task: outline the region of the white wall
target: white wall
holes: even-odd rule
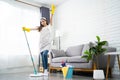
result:
[[[56,24],[54,25],[58,28],[55,29],[61,30],[63,33],[63,35],[61,37],[61,45],[62,49],[66,49],[69,46],[76,45],[80,44],[87,43],[90,41],[94,42],[96,40],[95,36],[98,35],[100,36],[102,40],[106,40],[108,41],[110,46],[116,47],[119,52],[120,50],[120,14],[120,0],[69,0],[57,7],[55,17]],[[117,63],[117,61],[114,70],[114,72],[115,74],[119,74],[119,72]]]
[[[71,45],[75,45],[84,43],[95,40],[95,36],[97,35],[96,32],[96,28],[95,24],[97,24],[98,22],[98,24],[102,22],[102,20],[100,19],[96,19],[96,17],[93,17],[95,13],[94,12],[97,11],[99,10],[96,10],[100,8],[101,11],[100,5],[101,6],[104,6],[99,4],[101,3],[97,2],[99,3],[97,7],[96,5],[96,7],[95,11],[94,10],[93,2],[90,1],[92,0],[68,0],[67,2],[63,4],[58,7],[57,6],[56,17],[56,21],[55,19],[56,23],[57,29],[61,30],[63,33],[62,37],[60,38],[62,39],[61,42],[62,48],[65,49],[69,46]],[[94,21],[96,22],[93,22]]]
[[[13,0],[0,0],[0,70],[8,68],[18,67],[23,66],[31,66],[32,64],[29,55],[29,53],[25,38],[24,34],[22,30],[22,26],[31,27],[39,26],[40,14],[39,8],[34,7],[23,4],[20,3]],[[39,49],[39,32],[35,31],[28,33],[27,34],[30,45],[32,53],[33,55],[38,57]],[[35,56],[35,61],[37,61],[37,59]]]

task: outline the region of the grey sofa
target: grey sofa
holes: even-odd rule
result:
[[[96,69],[96,67],[93,62],[92,60],[88,62],[85,58],[81,58],[84,54],[84,52],[90,48],[93,44],[90,43],[79,45],[68,47],[66,51],[62,50],[58,50],[52,49],[50,56],[50,63],[49,68],[50,72],[55,69],[59,70],[62,68],[60,68],[62,60],[63,61],[65,61],[67,65],[71,65],[74,66],[74,70],[77,71],[94,71],[92,70]],[[103,55],[100,55],[99,58],[99,68],[106,68],[106,63],[107,65],[106,60],[107,62],[107,56]],[[107,52],[115,52],[116,50],[116,48],[105,46],[106,49],[107,47]],[[111,57],[110,68],[114,68],[113,67],[115,60],[115,56],[113,56]]]

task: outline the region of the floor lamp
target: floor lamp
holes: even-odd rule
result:
[[[60,31],[58,30],[56,30],[56,34],[55,34],[58,39],[58,48],[60,51],[61,47],[61,37],[62,35]]]
[[[60,37],[59,35],[58,39],[59,37],[59,51],[61,49],[61,45],[60,40],[61,42]]]

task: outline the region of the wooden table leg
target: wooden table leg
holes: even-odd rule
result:
[[[119,68],[120,71],[120,64],[119,55],[117,55],[118,62]]]
[[[109,68],[110,64],[110,55],[108,55],[107,64],[106,75],[106,80],[108,79]]]

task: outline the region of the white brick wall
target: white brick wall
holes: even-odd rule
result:
[[[104,16],[104,20],[105,18],[104,23],[103,25],[105,26],[101,28],[99,27],[97,28],[101,31],[98,31],[98,34],[105,38],[109,41],[109,45],[117,48],[117,51],[120,51],[120,7],[119,3],[120,5],[120,0],[106,0],[105,5],[104,3],[105,6],[103,10],[104,14],[103,12]],[[113,71],[114,74],[120,74],[120,72],[118,67],[118,63],[117,58],[116,60]]]
[[[87,42],[96,40],[95,36],[98,35],[100,36],[102,40],[106,40],[108,41],[110,46],[118,48],[117,49],[117,51],[120,51],[120,0],[68,0],[68,1],[57,7],[55,17],[56,24],[55,25],[59,30],[63,31],[63,35],[61,37],[61,45],[62,49],[66,49],[68,46],[81,44],[83,43],[87,43]],[[113,70],[114,74],[119,74],[118,66],[116,60],[115,66]]]

